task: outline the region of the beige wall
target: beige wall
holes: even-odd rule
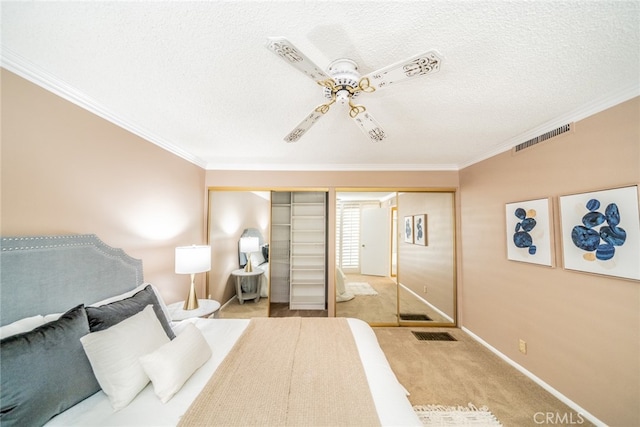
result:
[[[504,153],[460,171],[463,273],[460,306],[462,325],[549,384],[602,421],[617,426],[640,425],[640,282],[568,271],[562,269],[560,238],[555,239],[556,267],[550,268],[506,260],[505,203],[551,197],[554,203],[555,236],[559,236],[557,197],[563,195],[640,183],[640,100],[637,98],[576,123],[574,134],[564,135],[514,155]],[[528,355],[518,353],[518,339],[524,339],[528,345]]]
[[[97,234],[106,244],[123,248],[129,255],[143,260],[145,280],[157,284],[167,302],[185,299],[188,290],[189,276],[174,274],[174,247],[205,242],[204,170],[7,71],[2,68],[1,235]],[[204,278],[202,274],[198,281],[202,293]]]

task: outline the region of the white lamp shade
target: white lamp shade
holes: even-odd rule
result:
[[[240,242],[240,251],[244,253],[255,252],[259,250],[259,238],[257,237],[241,237]]]
[[[191,246],[176,247],[175,252],[175,273],[180,274],[191,274],[205,272],[211,270],[211,246],[199,246],[193,245]]]

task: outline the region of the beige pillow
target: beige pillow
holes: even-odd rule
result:
[[[155,313],[152,305],[148,305],[144,310],[105,330],[87,334],[80,339],[99,384],[109,399],[115,411],[126,407],[149,382],[149,378],[139,362],[139,358],[154,351],[170,341]]]
[[[191,375],[211,357],[211,349],[199,329],[190,322],[177,337],[150,354],[140,357],[140,362],[144,370],[153,383],[155,393],[164,404],[170,400],[176,392],[178,392]]]

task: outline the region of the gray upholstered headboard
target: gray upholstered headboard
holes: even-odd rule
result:
[[[63,312],[81,303],[90,304],[130,290],[143,283],[142,261],[128,256],[123,250],[110,247],[93,234],[81,235],[22,237],[0,237],[0,325],[5,325],[21,318],[36,315]]]

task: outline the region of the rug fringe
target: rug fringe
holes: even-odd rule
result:
[[[487,406],[483,406],[477,407],[471,402],[466,406],[459,405],[455,406],[435,405],[414,405],[413,408],[420,419],[424,426],[448,426],[471,425],[494,426],[503,426],[500,422],[489,410]]]
[[[460,405],[456,406],[434,405],[413,405],[414,410],[423,411],[478,411],[489,412],[488,407],[484,405],[480,407],[476,407],[473,403],[469,402],[467,406],[462,406]]]

